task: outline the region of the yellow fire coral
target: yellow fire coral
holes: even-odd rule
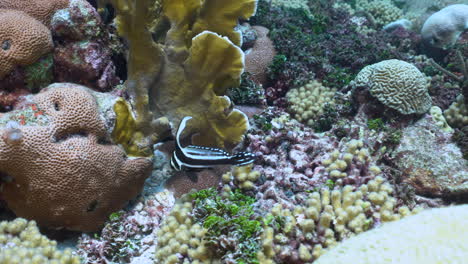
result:
[[[131,141],[142,141],[144,137],[158,137],[154,134],[157,127],[155,120],[162,117],[167,117],[175,129],[180,120],[185,116],[192,116],[195,121],[190,124],[193,132],[201,132],[193,138],[195,144],[224,147],[238,143],[248,128],[247,117],[239,111],[233,110],[233,106],[229,99],[223,96],[228,88],[238,83],[244,68],[244,54],[238,46],[241,44],[241,36],[234,28],[239,18],[248,18],[255,12],[256,0],[227,0],[219,1],[207,0],[203,1],[199,0],[184,1],[180,0],[145,0],[141,1],[123,0],[107,0],[103,2],[112,4],[116,10],[118,30],[120,34],[128,40],[130,45],[129,58],[129,76],[126,85],[133,96],[137,114],[136,119],[137,137],[133,137]]]
[[[45,236],[40,233],[35,221],[28,221],[22,218],[17,218],[11,222],[5,221],[0,222],[0,264],[14,264],[19,263],[23,264],[28,263],[44,263],[67,264],[79,264],[81,262],[78,256],[73,255],[71,249],[66,249],[63,251],[58,251],[56,241],[50,240]]]

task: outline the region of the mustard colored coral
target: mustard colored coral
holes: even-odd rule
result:
[[[132,96],[136,111],[136,129],[143,137],[156,138],[157,123],[153,121],[164,116],[172,123],[173,131],[184,116],[192,116],[195,121],[190,124],[193,133],[198,133],[193,139],[195,144],[220,147],[231,146],[241,141],[248,127],[247,116],[235,109],[229,99],[224,96],[227,88],[238,84],[244,68],[244,55],[240,47],[240,34],[234,29],[239,18],[245,19],[254,14],[256,7],[256,0],[233,1],[229,0],[218,1],[200,0],[183,1],[179,0],[165,0],[161,1],[147,0],[139,1],[109,0],[102,3],[111,3],[114,7],[117,15],[116,19],[119,33],[128,40],[130,45],[129,56],[129,75],[126,85]]]
[[[235,25],[236,27],[239,19],[247,19],[252,16],[253,16],[256,10],[257,0],[205,0],[201,6],[198,18],[192,28],[192,35],[198,34],[206,30],[215,32],[221,35],[226,36],[237,46],[241,46],[242,37],[240,32],[234,30]]]
[[[150,156],[152,155],[151,151],[147,148],[143,147],[139,147],[138,142],[144,138],[141,132],[137,132],[136,123],[130,104],[120,97],[115,103],[113,108],[116,115],[116,118],[114,128],[112,132],[112,137],[115,143],[120,144],[126,151],[127,155],[136,157],[140,156]]]

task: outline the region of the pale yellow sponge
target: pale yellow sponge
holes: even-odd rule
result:
[[[313,80],[304,86],[296,89],[292,89],[287,93],[286,97],[288,102],[290,103],[289,110],[293,115],[295,119],[310,126],[314,124],[314,119],[323,113],[324,106],[327,104],[334,105],[333,97],[336,91],[335,89],[330,88],[323,86],[319,81]]]
[[[468,109],[465,104],[464,101],[464,97],[463,95],[459,95],[456,100],[456,101],[452,103],[448,109],[444,112],[445,117],[449,125],[456,128],[461,128],[467,125],[468,125]]]
[[[468,204],[450,207],[426,210],[415,215],[407,217],[395,222],[387,223],[380,227],[351,238],[338,245],[319,258],[314,264],[347,264],[356,262],[362,264],[408,264],[438,264],[442,263],[459,264],[466,263],[468,256]]]

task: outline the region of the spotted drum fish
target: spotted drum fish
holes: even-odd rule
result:
[[[233,165],[240,166],[252,163],[255,157],[254,154],[247,152],[239,152],[235,154],[230,154],[221,149],[208,147],[191,145],[183,147],[180,142],[180,137],[185,128],[187,123],[193,117],[187,116],[182,119],[178,128],[176,136],[176,148],[171,158],[171,167],[177,171],[186,170],[197,170],[201,169],[212,168],[218,165]]]

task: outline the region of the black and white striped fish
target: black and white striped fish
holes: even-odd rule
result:
[[[191,145],[184,147],[181,146],[180,137],[185,128],[187,123],[192,117],[187,116],[183,118],[179,125],[176,137],[176,147],[171,158],[171,164],[172,168],[178,171],[185,170],[193,170],[211,168],[218,165],[235,165],[240,166],[252,163],[255,157],[254,154],[247,152],[239,152],[232,155],[221,149],[208,147]]]

